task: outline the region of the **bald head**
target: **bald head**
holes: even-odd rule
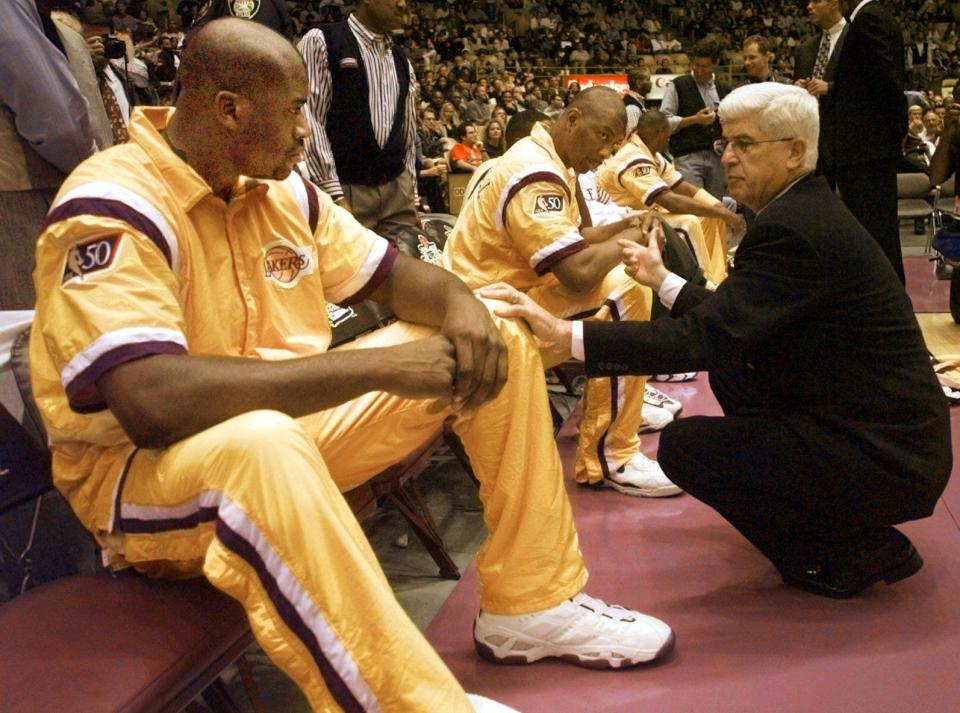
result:
[[[177,99],[175,112],[166,128],[167,139],[220,196],[227,196],[237,177],[285,179],[298,161],[303,160],[303,144],[310,131],[302,110],[308,99],[308,86],[305,66],[298,52],[284,37],[255,22],[234,18],[222,18],[211,21],[191,37],[180,67],[181,91]]]
[[[221,18],[209,22],[190,38],[180,66],[180,82],[184,95],[196,92],[211,95],[223,90],[241,93],[258,92],[258,88],[277,82],[287,81],[299,72],[305,72],[303,60],[295,48],[286,38],[261,24],[237,18]]]
[[[626,110],[620,95],[613,89],[603,86],[592,86],[578,93],[568,105],[567,110],[577,109],[586,116],[607,119],[614,121],[620,120],[622,134],[626,126]]]
[[[565,165],[580,173],[594,170],[612,154],[613,147],[623,139],[627,118],[625,107],[618,93],[611,88],[597,86],[581,91],[551,126],[550,133],[557,153]]]

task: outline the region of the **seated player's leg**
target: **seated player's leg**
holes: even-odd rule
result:
[[[664,220],[675,229],[681,238],[686,238],[703,271],[706,278],[715,284],[719,284],[727,275],[726,260],[726,225],[718,219],[706,219],[691,215],[663,214]],[[706,225],[710,228],[709,235],[704,230],[704,221],[709,221]],[[713,225],[719,222],[719,226]]]
[[[622,667],[654,659],[669,650],[674,640],[669,627],[657,619],[590,599],[582,591],[587,575],[578,546],[557,449],[553,437],[540,354],[527,328],[520,322],[494,317],[509,350],[508,379],[501,393],[472,413],[459,415],[455,423],[481,485],[480,494],[490,534],[477,558],[482,610],[476,620],[475,639],[482,654],[499,661],[530,662],[545,657],[562,657],[595,667]],[[411,401],[378,392],[305,419],[340,488],[357,484],[424,440],[439,425],[446,413],[430,413],[429,402]],[[398,323],[354,342],[350,348],[382,346],[431,334],[427,328]],[[325,437],[338,428],[338,438]]]
[[[244,606],[257,639],[267,654],[301,687],[314,710],[446,710],[466,712],[474,710],[459,684],[397,603],[369,545],[303,424],[278,412],[258,411],[238,416],[160,451],[137,450],[120,488],[115,515],[115,541],[128,561],[153,575],[202,574]]]
[[[575,475],[577,482],[587,485],[609,485],[627,494],[652,496],[675,495],[681,491],[667,480],[657,464],[639,453],[640,439],[638,435],[641,426],[646,376],[628,376],[624,377],[589,379],[585,391]],[[628,276],[620,266],[610,271],[598,286],[586,293],[572,293],[557,282],[533,288],[526,294],[556,316],[567,317],[598,308],[595,319],[649,321],[652,302],[651,291]]]
[[[540,354],[526,326],[517,321],[494,318],[509,349],[508,380],[499,395],[475,411],[459,417],[453,427],[461,438],[479,482],[489,536],[477,558],[483,610],[504,614],[519,614],[547,608],[571,597],[583,588],[587,575],[578,547],[569,503],[564,489],[562,468],[554,441]],[[357,486],[430,438],[450,411],[431,412],[430,403],[374,392],[340,406],[303,418],[338,486],[344,491]],[[347,348],[387,346],[436,333],[430,328],[399,322],[353,342]]]

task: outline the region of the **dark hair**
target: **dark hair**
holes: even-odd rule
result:
[[[475,126],[470,122],[464,122],[457,126],[456,131],[456,135],[458,140],[462,140],[466,135],[468,128]]]
[[[707,57],[711,59],[714,64],[718,63],[720,58],[720,52],[716,43],[710,40],[699,40],[694,46],[690,54],[691,59]]]
[[[769,39],[761,35],[750,35],[744,39],[742,47],[745,48],[750,44],[756,44],[759,52],[762,54],[771,53],[773,52],[773,46]]]
[[[530,134],[534,125],[540,121],[548,121],[549,117],[545,114],[539,111],[529,109],[514,114],[509,120],[505,132],[505,137],[507,148],[513,146],[516,142]]]
[[[628,85],[632,91],[638,91],[639,86],[641,79],[649,79],[649,73],[646,69],[640,68],[633,68],[627,73]]]

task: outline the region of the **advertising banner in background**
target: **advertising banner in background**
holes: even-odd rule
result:
[[[572,74],[564,76],[564,87],[574,81],[578,82],[582,90],[597,85],[608,86],[616,90],[622,95],[626,93],[629,88],[626,74]],[[679,75],[675,74],[651,74],[652,88],[646,99],[658,101],[662,99],[667,84]]]

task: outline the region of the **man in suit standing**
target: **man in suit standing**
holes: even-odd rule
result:
[[[722,158],[731,194],[758,214],[739,247],[731,275],[712,293],[666,271],[655,238],[646,246],[622,241],[627,272],[656,291],[673,318],[644,323],[562,322],[500,287],[479,294],[516,303],[497,313],[525,317],[542,343],[568,346],[572,355],[585,360],[588,377],[708,369],[712,389],[724,411],[723,417],[693,416],[674,422],[662,432],[658,456],[666,475],[693,496],[715,508],[774,563],[786,583],[821,596],[852,597],[880,580],[890,583],[914,574],[923,564],[914,546],[893,524],[929,516],[946,483],[952,463],[949,415],[907,295],[875,242],[820,177],[812,176],[817,156],[818,111],[816,102],[799,87],[769,83],[740,87],[720,104],[724,147]]]
[[[906,111],[904,53],[901,32],[890,10],[879,0],[842,0],[849,12],[850,22],[837,55],[833,81],[808,81],[803,85],[812,95],[820,97],[826,120],[822,131],[825,175],[838,189],[845,204],[880,245],[903,283],[904,277],[897,214],[897,165],[901,156],[901,142],[907,131]]]
[[[795,71],[796,83],[818,98],[820,105],[820,133],[818,145],[819,153],[817,172],[828,177],[831,187],[835,189],[835,181],[828,167],[833,163],[827,158],[832,155],[829,144],[831,133],[828,129],[833,123],[832,105],[828,98],[834,79],[839,52],[848,24],[842,13],[839,0],[811,0],[807,6],[811,22],[820,29],[820,33],[809,38],[797,47],[795,55]]]

